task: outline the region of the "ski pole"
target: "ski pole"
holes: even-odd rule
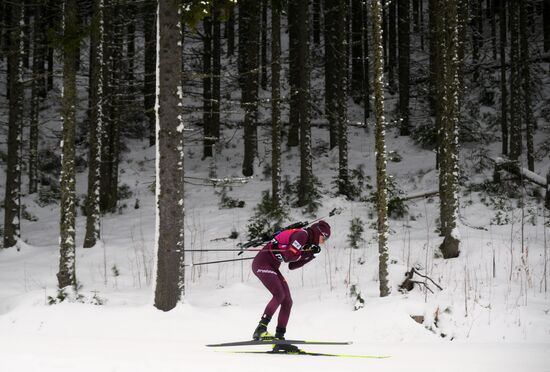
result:
[[[245,249],[247,250],[241,249],[185,249],[182,251],[187,252],[258,252],[263,250],[261,248],[257,248],[255,249]],[[276,249],[271,249],[270,252],[284,252],[284,250]],[[169,252],[181,252],[181,250],[169,250]],[[304,249],[301,251],[305,252],[309,251],[309,249]]]
[[[196,266],[212,264],[230,262],[241,261],[254,259],[254,257],[248,257],[246,258],[233,259],[225,260],[211,261],[195,263],[188,264],[184,264],[185,267],[189,267]]]

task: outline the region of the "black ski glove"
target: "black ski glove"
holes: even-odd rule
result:
[[[313,244],[312,244],[309,249],[313,254],[319,254],[321,251],[321,247],[317,245]]]

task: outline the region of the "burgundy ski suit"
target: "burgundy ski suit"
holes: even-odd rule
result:
[[[273,297],[266,306],[263,317],[270,319],[280,305],[277,327],[285,328],[288,322],[292,304],[292,300],[288,284],[279,269],[282,262],[288,262],[291,270],[297,269],[310,261],[315,257],[312,251],[301,251],[308,245],[310,238],[307,231],[303,229],[296,229],[292,230],[286,230],[280,233],[270,242],[264,246],[254,259],[252,265],[252,269],[254,273],[271,293]]]

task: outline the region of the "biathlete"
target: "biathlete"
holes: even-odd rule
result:
[[[268,325],[277,309],[280,307],[275,335],[275,339],[285,340],[284,339],[292,305],[292,299],[288,284],[279,270],[281,263],[289,263],[289,268],[293,270],[301,267],[312,260],[321,251],[321,247],[331,235],[331,229],[328,223],[322,220],[304,229],[291,229],[283,231],[275,236],[270,242],[263,247],[253,260],[252,267],[253,272],[270,292],[273,296],[266,306],[260,321],[253,334],[253,340],[270,339],[274,337],[267,332]],[[278,344],[273,347],[273,351],[294,352],[300,352],[295,345]]]

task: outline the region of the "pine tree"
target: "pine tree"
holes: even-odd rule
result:
[[[229,11],[229,16],[226,22],[225,23],[225,29],[224,27],[225,36],[227,39],[227,56],[232,56],[234,55],[235,41],[235,34],[234,30],[235,22],[235,12],[232,6]]]
[[[34,7],[33,34],[33,47],[32,68],[33,74],[31,86],[31,101],[30,114],[29,137],[29,160],[28,164],[29,186],[29,194],[36,193],[38,189],[38,160],[39,122],[41,102],[44,96],[43,89],[42,76],[44,68],[45,54],[45,36],[43,30],[43,10],[44,4],[43,0],[36,0]]]
[[[289,45],[288,49],[289,71],[288,76],[289,94],[289,130],[287,144],[290,147],[298,146],[300,142],[300,125],[301,119],[300,117],[298,92],[299,90],[299,65],[298,61],[299,49],[299,35],[298,30],[300,26],[298,23],[299,2],[302,0],[288,1],[288,41]]]
[[[526,1],[521,1],[520,8],[520,17],[519,21],[521,62],[520,71],[520,75],[522,79],[522,88],[523,108],[522,112],[525,125],[525,129],[527,157],[527,163],[529,171],[534,171],[534,140],[533,136],[534,128],[534,122],[533,111],[531,105],[532,99],[530,62],[529,58],[530,54],[528,37],[529,27],[527,27],[528,19],[528,11]]]
[[[261,55],[260,61],[261,67],[261,75],[260,84],[263,90],[267,90],[267,71],[268,67],[267,56],[267,51],[268,45],[267,38],[268,28],[269,28],[267,20],[268,10],[268,0],[261,0],[261,45],[260,43],[261,49],[260,55]]]
[[[252,176],[254,173],[254,160],[256,156],[257,138],[257,108],[259,77],[258,71],[259,65],[259,44],[260,2],[253,0],[245,0],[240,2],[240,7],[247,22],[245,37],[246,49],[246,58],[244,61],[243,71],[244,83],[242,94],[242,105],[245,111],[244,124],[244,156],[242,170],[243,176]]]
[[[340,32],[337,30],[336,15],[338,12],[338,2],[334,0],[324,0],[324,41],[325,51],[324,55],[325,61],[324,65],[325,69],[325,92],[324,99],[325,105],[324,110],[329,126],[329,146],[331,150],[337,146],[338,136],[338,127],[337,123],[335,86],[337,77],[334,71],[337,66],[337,62],[339,57],[338,40]]]
[[[510,34],[510,62],[511,66],[510,79],[510,148],[509,155],[510,159],[518,161],[522,151],[521,115],[522,110],[521,97],[521,66],[520,43],[519,20],[519,2],[515,1],[509,2]]]
[[[313,41],[314,45],[318,46],[320,45],[321,35],[321,0],[313,0],[313,26],[312,24],[313,32]]]
[[[376,140],[376,169],[377,189],[376,196],[378,219],[377,225],[378,235],[379,263],[379,284],[380,296],[383,297],[390,295],[390,289],[388,279],[388,249],[387,245],[388,233],[387,208],[386,152],[385,139],[384,94],[383,53],[381,29],[382,15],[380,0],[372,0],[372,28],[373,63],[374,77],[373,85],[374,91],[374,111],[376,119],[375,142]]]
[[[508,155],[508,112],[507,114],[508,101],[506,71],[506,45],[507,25],[506,8],[507,0],[500,0],[499,11],[499,27],[500,43],[499,42],[500,49],[500,80],[501,92],[501,121],[502,143],[502,153],[504,156]]]
[[[331,114],[330,119],[335,121],[331,125],[336,127],[338,131],[339,168],[338,175],[338,192],[343,195],[350,196],[350,185],[348,169],[348,153],[347,94],[347,65],[345,57],[346,44],[343,33],[336,31],[343,28],[345,23],[346,6],[345,1],[340,0],[328,1],[325,2],[334,10],[331,16],[332,35],[328,39],[332,50],[327,58],[334,58],[331,62],[332,70],[325,73],[334,76],[330,79],[332,86],[328,88],[331,92],[330,98],[333,99],[332,107],[333,111]],[[353,41],[359,43],[359,50],[354,53],[360,53],[362,46],[361,39]],[[359,86],[360,88],[362,76],[359,76]],[[360,9],[355,9],[361,16]],[[358,68],[359,75],[363,72]],[[362,57],[361,55],[358,62],[361,62]]]
[[[210,157],[212,156],[212,147],[213,143],[212,138],[212,76],[212,18],[209,16],[203,19],[203,29],[204,33],[203,38],[203,100],[203,123],[204,133],[203,158]]]
[[[400,135],[409,135],[410,131],[409,114],[410,110],[409,106],[410,86],[409,78],[410,72],[410,5],[408,0],[398,0],[398,27],[399,71],[399,108],[401,124],[400,127]]]
[[[442,87],[443,93],[441,104],[441,125],[439,135],[441,143],[440,151],[439,189],[441,230],[444,240],[440,247],[444,258],[453,258],[458,256],[460,251],[460,239],[457,226],[458,210],[458,177],[459,173],[458,162],[458,126],[459,104],[459,80],[458,76],[459,68],[458,47],[459,43],[458,26],[458,11],[457,0],[446,0],[442,7],[443,25],[443,32],[438,36],[441,40],[439,44],[442,64],[442,79],[439,83]]]
[[[76,68],[75,63],[76,55],[79,49],[80,39],[77,15],[77,5],[76,0],[65,0],[64,5],[63,31],[63,124],[62,161],[60,188],[61,199],[60,206],[61,217],[60,222],[60,252],[59,271],[57,275],[59,288],[70,286],[76,287],[75,258],[75,224],[76,210],[75,179],[75,143],[77,92],[76,87]]]
[[[365,126],[367,123],[367,119],[370,115],[370,85],[369,76],[370,72],[369,65],[369,45],[368,38],[369,40],[368,27],[368,5],[366,1],[362,1],[362,29],[363,47],[362,62],[363,72],[362,87],[364,106],[364,120]]]
[[[544,51],[546,52],[550,51],[550,0],[543,0],[543,22],[544,44]],[[503,1],[505,0],[500,0]]]
[[[213,13],[212,36],[212,101],[211,108],[212,112],[211,121],[211,135],[213,138],[214,145],[219,142],[220,132],[220,117],[221,95],[221,38],[220,21],[221,15],[218,7],[214,7],[212,13]]]
[[[281,178],[281,160],[280,156],[281,150],[281,143],[280,108],[280,85],[281,53],[280,21],[281,5],[279,0],[271,0],[271,57],[272,61],[271,70],[271,97],[272,119],[272,166],[271,170],[272,184],[272,205],[274,210],[281,210],[281,192],[280,188]]]
[[[387,64],[388,78],[388,85],[392,93],[395,89],[395,83],[394,79],[395,73],[395,68],[397,64],[397,43],[396,22],[398,18],[397,9],[397,0],[394,0],[389,3],[388,12],[388,60]]]
[[[159,155],[157,173],[157,223],[156,242],[157,262],[154,306],[163,311],[168,311],[174,308],[184,292],[183,281],[184,277],[182,261],[184,256],[184,188],[183,128],[181,105],[182,100],[181,91],[181,62],[183,50],[181,43],[181,17],[178,2],[170,0],[159,0],[158,16],[159,44],[159,89],[157,100],[157,143]]]
[[[8,248],[14,246],[20,236],[20,188],[21,156],[20,152],[22,127],[23,121],[23,101],[24,95],[22,62],[23,54],[23,43],[21,37],[21,23],[23,23],[23,5],[20,3],[10,3],[10,15],[8,67],[9,75],[9,115],[6,184],[4,204],[4,234],[3,247]]]
[[[144,49],[144,85],[143,89],[145,114],[149,125],[149,142],[151,146],[155,144],[155,108],[156,70],[156,45],[157,41],[156,18],[156,11],[157,1],[153,0],[144,0],[143,5]]]
[[[309,64],[309,35],[308,4],[307,0],[298,0],[296,7],[297,12],[296,17],[297,49],[296,61],[297,73],[296,79],[297,95],[296,93],[299,117],[300,137],[300,178],[298,188],[298,205],[307,207],[311,213],[313,207],[312,198],[314,193],[312,163],[311,136],[309,84],[310,75]]]
[[[351,36],[352,66],[351,81],[351,95],[355,102],[359,103],[363,97],[363,49],[362,36],[363,30],[362,7],[363,0],[352,0],[351,3],[352,31]]]
[[[93,5],[93,14],[91,28],[91,60],[90,93],[90,118],[88,136],[89,145],[88,170],[88,189],[86,203],[86,230],[83,248],[93,247],[100,238],[100,185],[101,141],[103,137],[103,108],[104,98],[103,94],[104,82],[104,66],[104,30],[103,26],[104,14],[104,0],[94,0]]]

